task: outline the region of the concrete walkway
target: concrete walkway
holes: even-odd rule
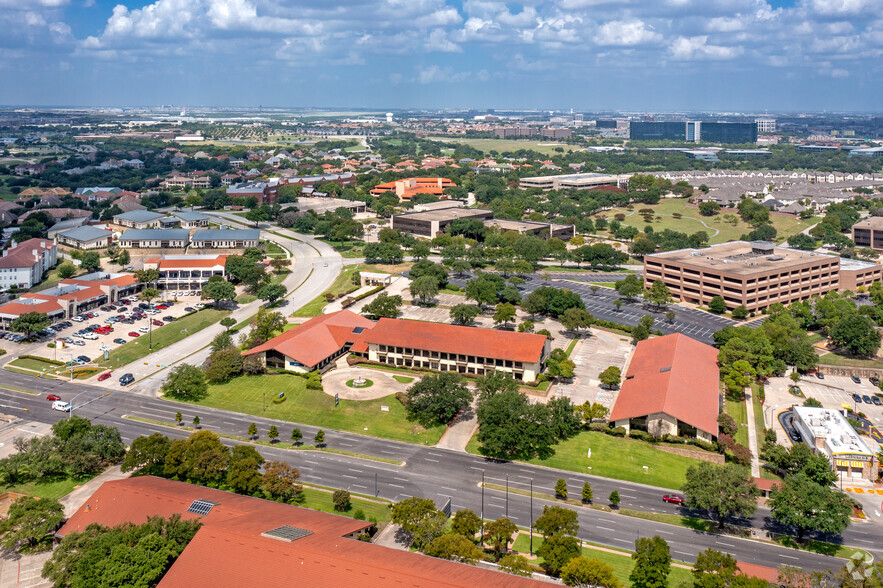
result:
[[[371,400],[380,398],[404,391],[414,382],[404,384],[394,379],[391,374],[378,370],[347,366],[345,367],[338,367],[322,376],[322,387],[324,392],[331,396],[338,394],[339,399],[356,400]],[[347,386],[345,382],[361,377],[374,383],[368,387],[358,388]]]
[[[754,410],[751,391],[746,394],[746,411],[747,419],[749,448],[752,455],[751,468],[752,476],[756,477],[760,477],[759,451],[757,439],[757,433],[755,424]]]
[[[71,492],[60,500],[65,510],[65,517],[69,519],[86,501],[104,482],[128,478],[130,474],[121,472],[120,466],[114,466],[86,483],[76,488]]]
[[[476,403],[474,400],[472,405],[467,412],[457,417],[454,422],[445,432],[442,437],[436,445],[437,448],[445,449],[462,452],[466,452],[466,447],[469,441],[477,430],[478,424],[476,414]]]

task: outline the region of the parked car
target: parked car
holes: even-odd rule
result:
[[[111,349],[108,345],[104,344],[102,344],[99,348],[99,350],[103,352],[110,351]]]
[[[128,333],[128,336],[135,338],[140,337],[140,334],[137,332],[133,331]]]
[[[119,380],[119,381],[122,386],[126,386],[134,381],[134,377],[132,373],[127,373],[122,376]]]
[[[815,374],[818,379],[824,379],[824,374],[821,372],[816,372]]]
[[[858,377],[854,375],[852,375],[851,378],[854,383],[859,384],[861,383],[861,379]]]
[[[869,378],[869,382],[873,385],[875,386],[879,386],[879,380],[876,376],[872,376]]]
[[[877,396],[876,395],[872,397],[871,397],[873,404],[878,406],[883,405],[883,401]]]
[[[862,399],[866,404],[872,404],[872,401],[869,395],[864,395],[863,394]]]
[[[862,403],[862,399],[860,395],[856,394],[852,394],[852,399],[853,399],[855,403]]]
[[[97,380],[99,381],[103,381],[111,377],[111,372],[106,372],[98,376]]]
[[[71,406],[70,403],[59,400],[53,402],[52,407],[55,410],[66,412],[70,411]]]
[[[192,307],[186,307],[185,306],[184,311],[189,313],[190,312],[194,312],[196,309]]]
[[[150,331],[149,327],[145,326],[144,327],[140,327],[139,330],[140,333],[145,334],[149,332]]]
[[[169,315],[165,316],[164,316],[162,320],[166,322],[172,322],[175,320],[173,316]]]
[[[52,401],[56,401],[61,400],[61,397],[58,395],[54,394],[50,394],[48,395],[47,395],[46,399]]]
[[[124,344],[126,343],[125,339],[119,338],[117,338],[113,340],[113,343],[120,345]]]
[[[662,500],[668,503],[681,505],[685,502],[684,498],[678,495],[664,495]]]
[[[95,335],[97,334],[90,332],[86,332],[88,333],[83,333],[82,337],[85,339],[92,340],[97,340],[99,335]]]
[[[153,318],[152,323],[155,326],[163,326],[164,324],[164,322],[160,320],[154,319]]]
[[[800,434],[796,431],[796,430],[792,429],[789,432],[789,436],[794,443],[800,442],[801,438]]]
[[[86,342],[81,339],[77,339],[73,341],[72,344],[78,346],[84,346]]]
[[[79,355],[76,359],[81,361],[85,363],[87,363],[91,362],[91,360],[88,356],[82,355],[80,357]]]

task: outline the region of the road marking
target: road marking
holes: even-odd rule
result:
[[[790,556],[782,554],[780,554],[780,557],[796,560],[799,559],[798,557]]]
[[[598,526],[594,527],[597,529],[601,529],[606,531],[615,532],[615,530],[614,529]]]
[[[341,476],[346,478],[353,479],[359,479],[358,477],[354,476],[347,475],[343,475]]]
[[[693,554],[685,552],[675,551],[673,552],[679,554],[688,556],[692,556]]]
[[[718,541],[715,541],[716,544],[722,545],[735,548],[735,545],[730,544]]]
[[[425,458],[425,461],[438,463],[439,461],[439,460],[427,458]]]
[[[674,533],[669,531],[659,530],[658,530],[655,532],[665,534],[674,535]]]
[[[393,484],[390,483],[389,486],[399,488],[404,489],[404,486]]]
[[[617,541],[631,545],[632,543],[631,541],[627,540],[620,539],[616,538],[613,538],[614,541]]]

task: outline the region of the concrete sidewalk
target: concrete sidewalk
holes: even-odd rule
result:
[[[749,448],[752,454],[751,463],[751,470],[752,474],[755,478],[760,477],[759,450],[757,439],[757,433],[755,423],[754,410],[751,392],[747,392],[745,401],[746,403],[746,415],[747,420]]]
[[[120,466],[114,466],[86,483],[76,488],[71,492],[60,500],[64,508],[64,513],[66,518],[71,517],[86,501],[104,482],[128,478],[130,474],[121,472]]]

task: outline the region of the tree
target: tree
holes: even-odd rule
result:
[[[258,293],[258,298],[267,301],[270,306],[275,305],[276,301],[284,297],[287,292],[286,288],[281,284],[269,284],[262,286]]]
[[[640,538],[636,540],[636,548],[632,558],[635,562],[629,578],[634,588],[667,588],[668,584],[667,580],[671,567],[671,558],[668,544],[658,535],[651,538]]]
[[[591,503],[593,499],[593,492],[590,483],[587,481],[585,481],[582,490],[582,503]]]
[[[234,326],[238,322],[234,319],[230,317],[224,317],[219,323],[223,326],[229,331],[230,327]]]
[[[452,532],[441,536],[435,539],[428,545],[424,551],[426,555],[473,565],[482,559],[482,552],[474,543],[470,538],[456,532]]]
[[[569,331],[575,331],[578,336],[580,329],[585,329],[590,327],[593,322],[594,318],[589,312],[581,308],[569,308],[560,315],[559,319],[564,327]]]
[[[533,574],[533,569],[529,561],[523,556],[516,554],[509,554],[502,557],[498,562],[498,566],[501,571],[518,576],[529,577]]]
[[[395,318],[399,313],[399,309],[403,302],[402,296],[396,295],[389,295],[385,292],[381,292],[376,296],[374,300],[369,303],[362,308],[362,313],[367,316],[375,319],[384,318]]]
[[[834,345],[844,348],[852,355],[863,357],[869,357],[874,355],[880,347],[881,336],[875,327],[874,323],[869,317],[858,314],[848,314],[836,323],[829,331],[829,337]]]
[[[798,539],[802,539],[807,531],[812,531],[829,534],[839,534],[849,525],[852,512],[852,505],[846,495],[838,491],[816,484],[805,474],[801,472],[788,477],[770,492],[770,506],[774,519],[781,523],[795,528]]]
[[[234,347],[229,347],[211,353],[207,361],[208,366],[204,368],[204,376],[207,381],[215,384],[227,382],[232,378],[242,373],[243,363],[243,359],[238,349]]]
[[[487,398],[480,399],[477,410],[479,428],[476,439],[481,443],[481,452],[486,456],[504,459],[518,459],[527,460],[534,456],[547,457],[553,453],[552,446],[558,441],[551,425],[551,413],[548,406],[538,403],[532,405],[521,392],[510,390],[503,390]]]
[[[613,388],[619,385],[621,381],[621,371],[619,367],[615,366],[610,366],[599,374],[599,379],[602,385],[608,388]]]
[[[254,223],[255,228],[258,227],[260,222],[268,221],[269,216],[266,210],[262,208],[253,208],[247,212],[245,216],[246,219]]]
[[[549,301],[547,297],[535,291],[524,297],[520,304],[521,308],[533,318],[538,314],[545,313],[547,310]]]
[[[335,510],[342,512],[348,511],[351,507],[351,499],[350,494],[347,490],[339,489],[333,493],[332,499]]]
[[[507,303],[501,303],[496,306],[493,316],[494,325],[503,323],[504,329],[509,322],[514,320],[516,316],[516,311],[514,305]]]
[[[43,330],[50,325],[52,321],[46,313],[36,312],[31,311],[20,315],[11,321],[9,329],[15,332],[23,333],[26,338],[30,339],[33,333]]]
[[[675,318],[676,318],[676,314],[674,310],[669,310],[665,312],[665,317],[667,321],[671,324],[673,323]]]
[[[545,539],[535,553],[544,559],[544,565],[554,574],[559,573],[568,562],[575,558],[580,556],[580,546],[578,541],[575,537],[561,533],[557,533]]]
[[[672,295],[665,283],[661,280],[655,280],[649,288],[645,289],[644,294],[644,300],[660,309],[672,301]]]
[[[210,348],[212,352],[221,351],[219,350],[235,347],[231,336],[228,331],[224,331],[217,334],[211,341]]]
[[[484,400],[502,391],[518,392],[519,388],[518,381],[508,372],[493,370],[477,378],[475,383],[480,399]]]
[[[161,294],[159,290],[151,287],[147,287],[142,290],[139,296],[141,300],[149,304],[153,300]]]
[[[719,213],[720,207],[717,203],[710,201],[707,201],[700,203],[698,208],[701,215],[706,216],[713,216]]]
[[[253,422],[249,424],[248,431],[247,431],[249,438],[254,439],[258,438],[257,437],[257,427],[256,423]]]
[[[556,505],[550,506],[543,506],[543,512],[534,523],[534,528],[546,538],[548,538],[557,533],[562,533],[574,536],[578,533],[579,527],[578,516],[576,511]]]
[[[522,332],[531,333],[534,331],[535,326],[533,322],[529,320],[525,320],[520,323],[517,328],[518,332]]]
[[[610,494],[608,499],[611,505],[614,509],[617,508],[621,501],[620,495],[617,490],[613,490]]]
[[[590,423],[596,420],[602,420],[606,418],[610,412],[608,408],[602,404],[598,403],[592,403],[588,400],[578,408],[582,414],[583,420]]]
[[[271,425],[268,431],[268,437],[271,443],[276,443],[278,439],[279,435],[278,429],[275,425]]]
[[[439,291],[439,284],[435,277],[428,275],[424,275],[413,280],[410,286],[410,291],[413,297],[419,300],[419,304],[427,305]]]
[[[650,331],[648,327],[644,324],[639,323],[639,324],[633,327],[631,332],[632,336],[632,342],[636,344],[641,341],[648,339],[650,335]]]
[[[182,421],[183,418],[181,413],[180,411],[175,413],[175,420],[178,425],[180,425]]]
[[[566,586],[581,587],[619,588],[622,584],[618,580],[612,567],[596,559],[592,559],[582,556],[573,558],[561,568],[560,576]]]
[[[615,282],[615,288],[619,295],[626,299],[632,299],[640,293],[643,289],[642,284],[634,274],[630,274],[622,280]]]
[[[120,471],[127,472],[139,469],[150,475],[162,475],[166,457],[171,445],[171,440],[160,433],[154,433],[149,436],[140,436],[133,440],[131,446],[124,459]]]
[[[504,551],[508,549],[508,545],[512,540],[512,536],[518,529],[516,524],[508,518],[501,518],[485,524],[485,531],[483,536],[483,540],[491,545],[498,556]]]
[[[481,312],[480,308],[475,305],[461,303],[454,306],[450,309],[449,313],[452,320],[455,323],[466,325],[470,325]]]
[[[427,427],[446,424],[450,422],[456,415],[468,407],[472,399],[472,395],[460,376],[454,373],[445,372],[440,374],[428,375],[408,388],[406,409],[409,419],[414,420]]]
[[[443,514],[435,508],[435,504],[432,500],[413,497],[391,505],[391,519],[393,523],[398,525],[413,538],[417,535],[421,527],[425,525],[429,520],[437,514]]]
[[[460,534],[474,540],[475,535],[478,533],[481,527],[481,520],[471,509],[461,509],[454,514],[452,518],[452,524],[451,529],[452,533]]]
[[[325,442],[325,434],[323,430],[319,429],[316,433],[314,437],[314,442],[318,448],[319,447],[323,446]]]
[[[208,394],[208,387],[205,375],[203,371],[197,367],[186,363],[180,363],[171,370],[166,380],[161,387],[162,394],[169,397],[187,400],[201,400]]]
[[[265,460],[254,447],[247,445],[237,445],[232,448],[227,477],[227,483],[235,492],[250,495],[255,493],[260,487],[262,483],[261,467]]]
[[[64,262],[58,266],[57,270],[59,278],[64,279],[68,279],[72,277],[76,272],[76,266],[69,262]]]
[[[41,499],[23,495],[10,505],[7,518],[0,523],[0,545],[9,550],[18,550],[25,546],[32,550],[39,545],[51,548],[52,542],[52,535],[64,520],[64,509],[59,501],[47,498]]]
[[[271,498],[285,502],[297,501],[300,497],[302,491],[302,487],[298,482],[300,475],[299,470],[284,462],[278,461],[270,461],[265,464],[261,485]]]
[[[558,479],[556,483],[555,490],[555,497],[561,499],[566,500],[568,492],[567,489],[567,484],[565,479]]]
[[[718,523],[718,527],[722,528],[727,517],[733,515],[748,517],[754,513],[757,506],[756,501],[759,491],[748,471],[743,467],[733,464],[718,466],[704,461],[697,466],[689,466],[686,475],[686,481],[682,488],[686,496],[686,507],[708,511]]]
[[[732,317],[736,320],[743,320],[747,318],[749,314],[748,309],[743,305],[739,305],[732,310]]]
[[[695,588],[730,588],[736,586],[742,586],[742,579],[737,560],[730,555],[711,548],[699,553],[692,569]]]
[[[139,284],[152,284],[159,280],[159,271],[156,269],[143,269],[135,271],[135,277]]]
[[[713,312],[717,314],[721,314],[727,311],[726,303],[723,297],[719,295],[715,295],[710,301],[708,305],[709,309]]]
[[[209,299],[213,301],[216,308],[218,303],[225,300],[233,300],[236,295],[234,285],[225,280],[221,280],[209,281],[203,285],[201,299]]]
[[[198,415],[195,415],[192,422],[193,422],[194,427],[198,429],[200,424],[200,419]]]
[[[295,445],[299,445],[303,437],[302,431],[298,428],[293,428],[291,436],[292,441]]]
[[[99,270],[101,266],[99,253],[94,251],[83,253],[80,259],[81,263],[80,267],[88,272]]]

